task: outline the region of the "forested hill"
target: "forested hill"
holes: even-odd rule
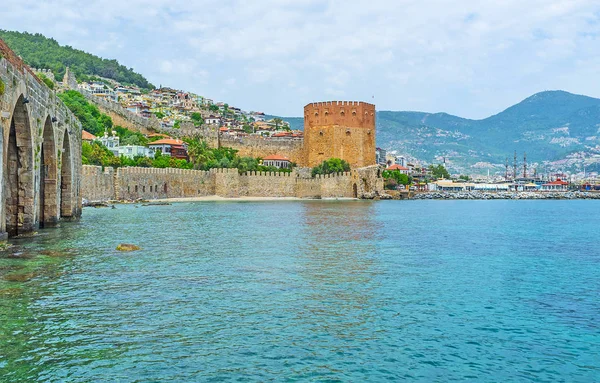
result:
[[[57,80],[61,81],[67,66],[73,71],[78,80],[88,80],[95,75],[115,80],[122,84],[135,85],[147,89],[155,88],[145,77],[122,65],[115,60],[104,59],[69,46],[60,46],[56,40],[37,34],[32,34],[25,32],[6,31],[0,29],[0,39],[4,40],[12,50],[16,52],[30,67],[52,70]]]

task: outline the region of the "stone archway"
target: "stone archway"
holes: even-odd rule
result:
[[[60,201],[60,216],[66,218],[71,218],[73,215],[73,190],[71,158],[72,155],[71,150],[71,145],[68,129],[65,129],[62,150],[60,151],[61,175],[60,180],[61,184],[60,191],[61,196]]]
[[[56,224],[58,220],[58,213],[57,208],[58,204],[57,185],[57,169],[56,152],[54,132],[50,117],[48,116],[44,125],[42,146],[41,151],[39,173],[40,186],[39,195],[38,214],[39,226],[42,228],[47,226]]]
[[[6,230],[10,236],[16,235],[33,230],[35,225],[34,210],[34,183],[32,139],[29,117],[26,105],[26,100],[21,94],[14,107],[8,137],[6,141],[5,153],[3,166],[5,171],[4,188],[5,204],[4,208],[6,221]]]
[[[357,185],[355,182],[353,185],[353,198],[358,198],[358,190]]]

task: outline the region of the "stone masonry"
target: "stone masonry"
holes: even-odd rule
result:
[[[58,98],[55,92],[49,89],[1,39],[0,41],[0,126],[2,130],[0,137],[0,151],[2,162],[0,173],[2,184],[0,191],[0,241],[9,236],[25,234],[41,227],[55,224],[61,219],[71,219],[79,217],[81,213],[80,182],[81,166],[81,126],[75,117]]]

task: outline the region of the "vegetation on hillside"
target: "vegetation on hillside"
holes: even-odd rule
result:
[[[330,158],[330,159],[323,161],[320,165],[313,167],[312,172],[312,176],[320,175],[337,173],[346,172],[350,171],[350,165],[347,161],[337,158]]]
[[[280,169],[276,167],[260,165],[260,159],[249,157],[241,157],[237,155],[237,150],[225,147],[219,148],[210,148],[207,142],[198,137],[184,139],[188,146],[187,151],[194,169],[207,170],[214,168],[237,168],[240,173],[251,171],[291,172],[291,169]]]
[[[0,29],[0,39],[4,40],[13,51],[23,58],[28,65],[35,68],[50,69],[54,73],[56,80],[61,81],[64,75],[67,65],[79,81],[86,81],[95,75],[115,80],[122,84],[135,85],[147,89],[155,88],[142,75],[135,72],[132,68],[128,68],[122,65],[116,60],[103,59],[99,57],[71,47],[59,45],[57,41],[39,34],[32,34],[25,32],[8,31]]]
[[[120,126],[114,126],[112,120],[108,115],[101,113],[97,106],[91,103],[80,93],[74,90],[70,90],[57,95],[80,121],[83,129],[97,136],[102,136],[106,132],[110,135],[114,131],[116,132],[122,145],[146,145],[149,141],[143,134],[129,130]]]

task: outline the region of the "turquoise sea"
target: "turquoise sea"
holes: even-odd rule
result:
[[[81,221],[42,231],[35,237],[13,241],[14,247],[0,254],[0,382],[281,382],[370,382],[393,381],[420,382],[600,382],[600,203],[593,201],[501,201],[359,201],[205,202],[142,207],[122,204],[115,209],[85,209]],[[142,251],[121,254],[113,249],[121,242],[141,245]]]

